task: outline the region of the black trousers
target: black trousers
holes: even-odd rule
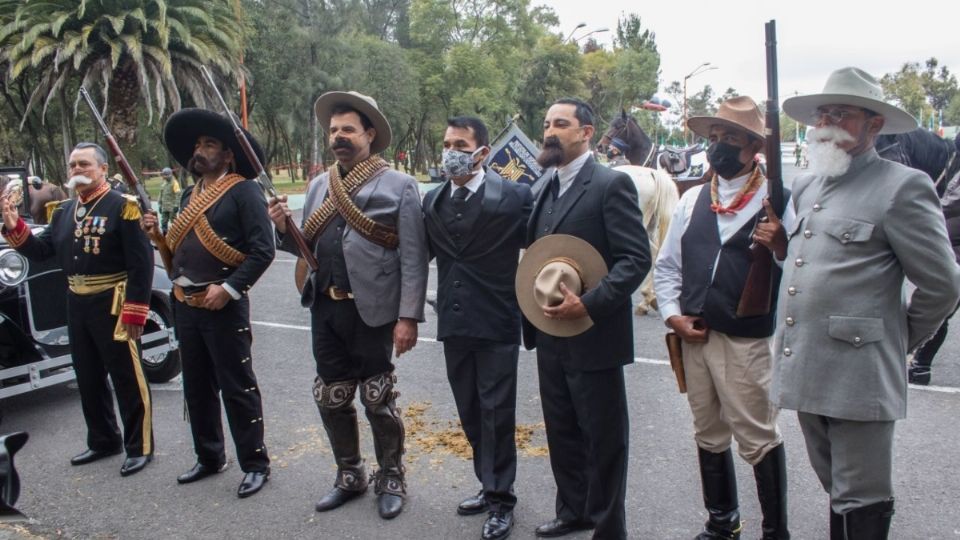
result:
[[[264,427],[261,395],[253,369],[251,356],[252,336],[249,319],[249,299],[245,296],[239,300],[231,300],[219,312],[192,307],[174,300],[176,330],[180,344],[184,391],[198,462],[215,468],[226,461],[220,404],[221,395],[236,449],[237,459],[243,472],[262,472],[268,470],[269,458],[264,442]]]
[[[537,355],[541,397],[551,464],[557,486],[556,507],[557,517],[565,520],[590,521],[595,523],[594,539],[626,539],[625,502],[628,450],[628,413],[622,367],[595,371],[567,371],[562,360],[571,354],[565,340],[553,338],[538,331],[537,340]]]
[[[114,341],[113,336],[118,316],[110,314],[114,293],[112,289],[102,293],[86,296],[68,293],[68,332],[83,414],[88,430],[87,445],[91,450],[112,451],[123,446],[127,455],[133,457],[153,454],[152,412],[150,391],[141,369],[139,341]],[[110,388],[107,382],[107,374],[112,380],[123,426],[123,438],[118,428]]]
[[[515,440],[518,345],[462,338],[448,338],[443,341],[447,373],[463,429],[472,447],[475,473],[482,486],[484,495],[493,510],[509,511],[517,504],[513,488],[516,475],[517,459]]]
[[[391,373],[395,370],[391,358],[393,344],[393,331],[395,322],[376,327],[370,327],[363,322],[353,300],[344,300],[336,301],[324,296],[319,298],[311,305],[311,324],[314,356],[318,376],[326,383],[330,383],[351,380],[363,380],[382,373]]]

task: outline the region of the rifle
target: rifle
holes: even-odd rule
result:
[[[782,217],[784,202],[780,140],[779,109],[775,19],[765,23],[767,84],[768,98],[766,105],[765,131],[766,137],[766,173],[768,188],[768,197],[771,205],[778,217]],[[748,273],[746,283],[737,308],[737,317],[761,316],[770,313],[773,294],[773,256],[767,248],[755,242],[750,247],[751,266]]]
[[[138,179],[131,166],[125,157],[117,142],[85,88],[81,86],[79,91],[81,96],[89,107],[91,114],[105,138],[110,151],[126,182],[131,191],[135,193],[143,213],[153,212],[149,196],[142,183]],[[171,251],[158,227],[154,227],[148,235],[157,247],[163,265],[169,276],[173,266],[173,256]]]
[[[200,69],[219,101],[225,114],[233,126],[235,135],[248,160],[254,167],[258,175],[257,179],[269,195],[274,198],[278,196],[273,183],[256,154],[246,135],[231,112],[205,65],[201,65]],[[293,220],[292,216],[285,216],[286,233],[291,236],[301,256],[312,271],[318,271],[319,264],[302,232]]]

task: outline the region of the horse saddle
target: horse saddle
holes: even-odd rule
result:
[[[671,174],[677,175],[687,171],[690,167],[690,157],[702,151],[701,144],[694,144],[694,145],[682,148],[678,147],[666,146],[658,159],[659,167]]]

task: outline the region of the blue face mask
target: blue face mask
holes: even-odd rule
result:
[[[448,177],[462,177],[471,174],[476,164],[474,159],[476,155],[482,151],[483,146],[470,153],[452,149],[445,149],[442,153],[442,167]]]

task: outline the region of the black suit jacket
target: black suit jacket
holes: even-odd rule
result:
[[[581,299],[595,325],[585,332],[570,338],[556,338],[538,331],[524,319],[524,342],[527,349],[535,348],[537,339],[561,340],[566,342],[571,353],[564,365],[567,369],[581,371],[606,369],[631,363],[634,355],[633,336],[633,319],[631,295],[637,289],[651,267],[649,242],[643,224],[635,186],[627,175],[597,164],[589,157],[572,184],[555,205],[557,215],[549,234],[567,234],[587,240],[603,257],[610,272],[596,287],[584,293]],[[550,189],[545,187],[539,191],[527,228],[527,243],[533,243],[537,237],[536,224],[545,199],[550,196]]]
[[[520,343],[520,314],[514,288],[519,252],[525,245],[526,225],[533,201],[529,186],[504,180],[495,172],[486,170],[480,212],[473,227],[461,241],[459,248],[445,226],[437,210],[438,200],[442,197],[450,197],[450,181],[428,193],[423,202],[427,234],[431,258],[436,257],[438,268],[438,340],[453,337],[477,338],[509,343]]]

